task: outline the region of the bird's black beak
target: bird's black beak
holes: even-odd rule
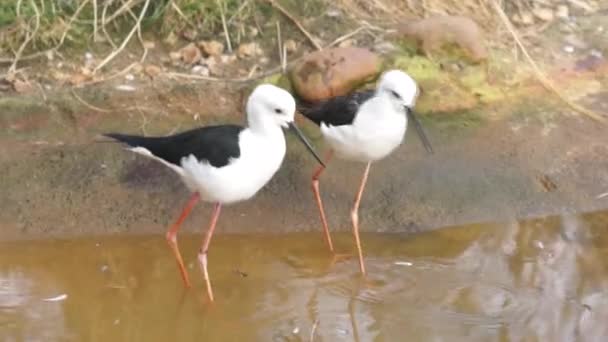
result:
[[[428,152],[432,154],[433,150],[431,145],[423,129],[421,124],[412,108],[405,106],[405,110],[407,114],[409,120],[412,121],[415,128],[420,139],[421,139],[422,143],[427,151]]]
[[[295,124],[294,122],[290,122],[289,125],[290,130],[295,133],[295,134],[299,139],[306,147],[308,150],[323,167],[325,167],[325,165],[310,143],[305,137],[303,134]]]

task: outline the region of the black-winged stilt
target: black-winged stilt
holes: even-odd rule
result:
[[[176,238],[177,231],[196,203],[201,200],[214,203],[211,221],[198,255],[198,259],[205,279],[209,298],[213,302],[213,294],[207,267],[207,252],[223,204],[230,204],[251,198],[271,179],[281,166],[286,150],[285,138],[282,129],[290,127],[322,166],[322,161],[294,123],[296,103],[290,93],[272,85],[264,84],[257,87],[249,97],[246,105],[247,119],[247,128],[236,125],[223,125],[202,127],[170,136],[160,137],[147,137],[110,133],[104,135],[131,146],[129,150],[159,161],[176,172],[193,194],[178,219],[166,233],[167,240],[175,256],[185,285],[190,288],[190,281],[179,250]]]
[[[367,90],[333,98],[313,104],[302,102],[298,104],[298,110],[309,119],[318,125],[324,138],[331,148],[325,160],[326,164],[335,153],[338,158],[367,163],[351,212],[351,216],[361,272],[365,275],[365,268],[359,234],[358,211],[362,195],[369,173],[371,163],[386,157],[402,143],[407,128],[408,118],[412,121],[426,149],[432,154],[432,148],[413,111],[418,92],[417,84],[410,76],[399,70],[389,70],[382,75],[375,90]],[[319,177],[326,167],[322,164],[312,176],[312,185],[329,249],[333,252],[333,246],[319,190]]]

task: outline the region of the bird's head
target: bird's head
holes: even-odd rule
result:
[[[296,108],[295,100],[291,94],[285,90],[276,86],[269,84],[262,84],[256,87],[248,99],[246,107],[249,127],[253,130],[263,133],[270,132],[279,128],[289,128],[307,148],[320,164],[324,166],[323,162],[314,149],[295,124],[294,119]]]
[[[294,120],[296,105],[295,101],[291,94],[285,90],[276,86],[269,84],[261,84],[254,89],[247,102],[247,109],[248,119],[251,126],[263,125],[264,126],[271,126],[287,128]]]
[[[402,71],[398,70],[391,70],[382,74],[377,87],[377,94],[386,98],[387,98],[397,111],[410,110],[414,108],[419,93],[419,89],[416,83],[409,75]]]
[[[415,81],[409,75],[402,71],[398,70],[391,70],[384,73],[380,79],[377,88],[377,95],[387,99],[396,112],[403,113],[412,121],[417,132],[424,146],[429,153],[433,153],[432,147],[414,111],[414,107],[419,93],[419,89]]]

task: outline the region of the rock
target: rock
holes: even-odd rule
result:
[[[564,5],[558,5],[555,12],[555,16],[558,18],[563,19],[567,19],[569,16],[569,10],[568,6]]]
[[[92,78],[90,75],[81,73],[77,73],[70,76],[68,81],[71,85],[76,86],[78,86],[85,82],[90,80]]]
[[[179,62],[181,59],[181,53],[176,51],[174,52],[170,52],[169,55],[171,61],[174,62]]]
[[[155,65],[149,64],[145,66],[144,69],[145,74],[152,78],[154,78],[158,76],[161,72],[161,68]]]
[[[146,49],[154,49],[155,47],[155,43],[152,41],[147,41],[147,40],[143,42],[143,47]]]
[[[199,65],[197,65],[192,68],[191,73],[203,76],[209,76],[209,68],[208,68],[205,66]]]
[[[374,51],[381,54],[387,54],[398,50],[398,49],[393,43],[389,42],[381,42],[377,44],[373,47]]]
[[[515,14],[512,19],[515,23],[522,25],[528,26],[534,24],[534,17],[532,13],[526,12],[524,12],[520,14]]]
[[[589,46],[586,42],[581,39],[578,35],[574,34],[569,34],[564,37],[564,42],[578,49],[587,49]]]
[[[178,39],[177,35],[172,31],[171,30],[165,39],[165,43],[171,46],[173,46],[177,43]]]
[[[289,53],[293,53],[297,51],[297,44],[294,40],[290,39],[287,39],[283,44],[284,47],[288,54]]]
[[[180,34],[182,38],[188,41],[194,41],[197,35],[197,33],[195,30],[191,29],[185,29],[181,31]]]
[[[135,87],[131,85],[121,84],[122,85],[118,85],[114,88],[117,90],[128,92],[133,92],[137,89]]]
[[[338,44],[339,47],[348,47],[355,46],[355,40],[353,39],[346,39]]]
[[[332,18],[338,18],[342,16],[342,12],[340,10],[333,8],[328,10],[327,10],[325,14],[329,17]]]
[[[227,55],[225,54],[220,56],[220,61],[223,63],[231,63],[235,61],[236,61],[237,57],[234,55]]]
[[[336,96],[347,94],[361,84],[377,76],[380,71],[381,60],[379,56],[364,48],[348,47],[350,48],[332,48],[314,52],[307,55],[289,71],[289,76],[295,91],[299,96],[308,101],[317,101]]]
[[[255,37],[259,34],[259,30],[255,27],[251,26],[250,28],[249,26],[249,36],[253,38],[254,37]]]
[[[15,91],[20,94],[30,92],[34,89],[31,83],[26,80],[15,79],[12,85]]]
[[[534,8],[532,11],[533,15],[539,19],[543,21],[548,22],[553,21],[554,17],[553,11],[551,9],[547,8],[539,7],[541,8]]]
[[[239,46],[237,52],[238,57],[241,58],[246,58],[251,57],[258,56],[262,54],[262,51],[258,44],[254,42],[249,42],[251,43],[244,43]]]
[[[452,16],[442,15],[419,20],[409,21],[396,25],[396,32],[388,35],[414,40],[428,58],[433,50],[438,49],[447,44],[456,44],[465,51],[473,62],[479,62],[486,59],[488,54],[485,45],[484,36],[483,32],[477,23],[468,17],[460,16]]]
[[[207,56],[218,56],[222,54],[224,50],[224,45],[220,42],[215,40],[212,40],[208,41],[200,41],[198,44],[199,46],[202,50]]]
[[[190,43],[179,50],[180,58],[183,63],[187,65],[192,65],[199,62],[202,58],[202,54],[200,50],[194,43]]]

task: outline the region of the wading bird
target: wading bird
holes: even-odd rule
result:
[[[286,144],[283,129],[289,127],[323,166],[322,161],[294,123],[296,103],[290,93],[272,85],[264,84],[257,87],[249,97],[246,106],[247,126],[227,125],[207,126],[164,137],[148,137],[111,133],[104,135],[130,146],[129,150],[158,161],[176,172],[193,194],[178,219],[170,228],[166,234],[166,238],[176,258],[185,286],[190,287],[190,281],[178,247],[176,236],[182,223],[199,200],[214,203],[213,211],[210,224],[198,254],[198,259],[206,284],[210,301],[214,298],[207,267],[207,255],[211,239],[216,226],[222,205],[229,204],[250,199],[270,180],[280,167],[286,152]]]
[[[365,275],[365,268],[359,233],[358,211],[362,195],[372,163],[386,157],[402,143],[407,129],[408,119],[412,121],[427,151],[432,152],[432,148],[413,110],[419,92],[416,82],[407,74],[399,70],[389,70],[382,75],[375,90],[366,90],[332,98],[315,103],[298,102],[298,111],[320,127],[321,132],[330,149],[325,161],[327,164],[334,154],[341,159],[366,163],[366,167],[357,193],[351,213],[353,232],[358,253],[360,270]],[[326,166],[322,164],[312,175],[312,186],[329,249],[333,252],[333,246],[319,190],[319,178]]]

